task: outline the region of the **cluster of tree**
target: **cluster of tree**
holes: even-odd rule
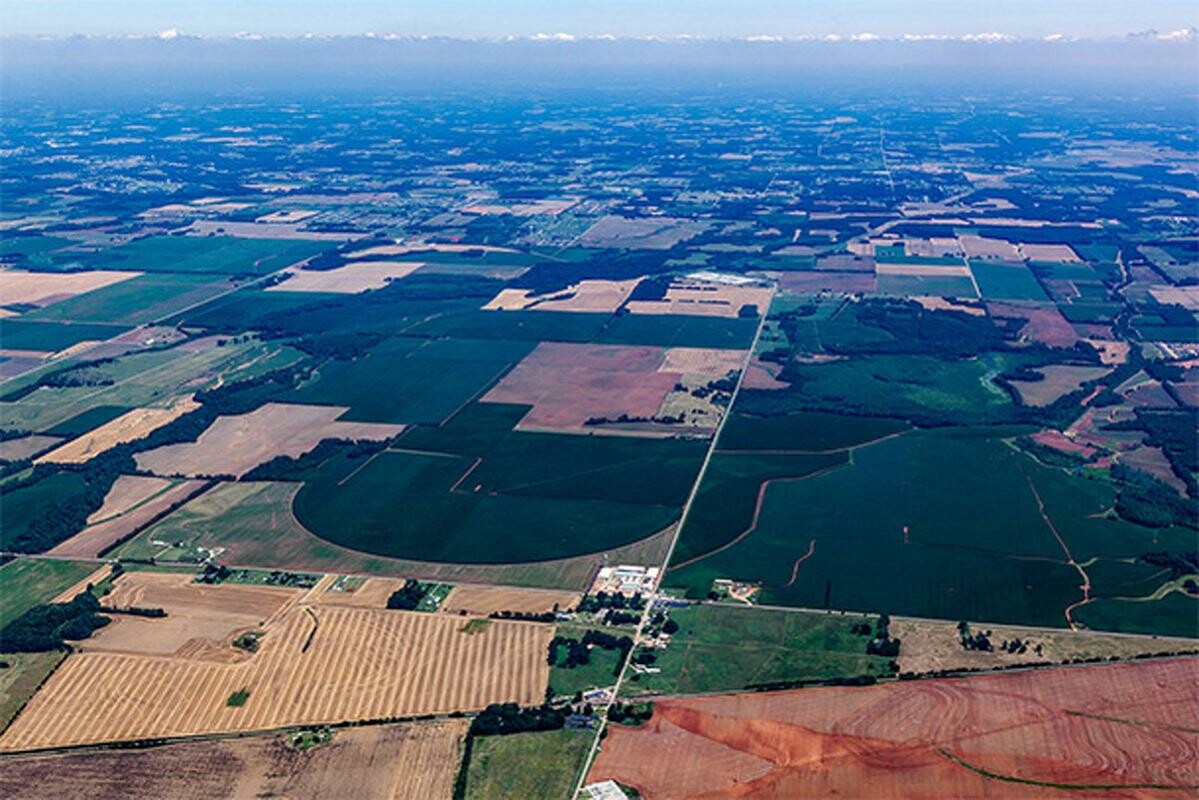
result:
[[[854,623],[851,627],[851,633],[855,635],[866,636],[872,636],[873,632],[872,626],[867,622],[862,622],[858,623]]]
[[[38,379],[17,387],[0,397],[1,402],[16,402],[31,394],[42,386],[57,388],[84,386],[112,385],[113,380],[102,375],[88,375],[86,371],[111,362],[115,359],[106,358],[88,362],[71,364],[43,373]]]
[[[881,299],[871,299],[855,305],[854,310],[858,324],[886,332],[890,337],[848,337],[831,341],[827,349],[844,355],[863,354],[923,354],[949,358],[967,358],[1001,348],[1010,334],[996,325],[991,318],[949,310],[930,311],[914,301]]]
[[[1116,496],[1115,509],[1118,515],[1129,521],[1149,527],[1165,527],[1176,524],[1194,528],[1199,527],[1199,503],[1192,497],[1183,497],[1172,488],[1155,477],[1122,463],[1115,463],[1111,469],[1111,475],[1118,488]]]
[[[899,655],[902,640],[890,636],[889,629],[890,619],[889,615],[884,613],[879,616],[876,626],[876,635],[867,644],[865,652],[869,655],[883,656],[893,658]]]
[[[969,623],[965,621],[958,622],[959,639],[963,649],[970,651],[991,652],[995,649],[990,639],[990,631],[982,631],[972,634]]]
[[[338,331],[317,335],[310,335],[301,337],[292,341],[290,345],[309,355],[319,359],[353,360],[362,357],[371,349],[382,342],[386,337],[381,333],[369,331]]]
[[[1199,574],[1199,551],[1181,552],[1169,552],[1159,551],[1141,555],[1137,560],[1151,565],[1171,570],[1171,579],[1176,579],[1185,575],[1192,575]]]
[[[601,591],[593,595],[584,596],[576,609],[581,612],[588,612],[593,613],[605,608],[614,609],[621,609],[644,610],[646,601],[639,592],[629,597],[619,592],[609,593]]]
[[[656,611],[651,614],[646,630],[647,635],[651,636],[656,636],[660,633],[672,635],[678,631],[680,626],[675,620],[668,618],[664,612],[660,611]]]
[[[616,610],[610,610],[605,616],[603,621],[605,625],[613,625],[617,626],[625,624],[636,624],[640,619],[640,614]]]
[[[878,680],[875,675],[866,675],[839,677],[824,679],[802,679],[756,683],[747,684],[744,688],[749,691],[777,691],[802,688],[809,686],[868,686],[876,684]]]
[[[207,584],[218,584],[224,581],[231,575],[231,571],[227,566],[209,563],[205,563],[203,569],[195,578],[196,582]]]
[[[1000,650],[1007,653],[1022,655],[1026,653],[1031,645],[1036,655],[1042,655],[1043,649],[1043,645],[1038,643],[1034,645],[1028,641],[1017,637],[1010,640],[1003,640],[1000,646]]]
[[[557,635],[551,640],[548,650],[547,660],[550,665],[566,668],[572,668],[590,663],[590,649],[594,647],[620,651],[620,655],[614,668],[614,674],[618,675],[633,646],[633,639],[627,635],[618,637],[601,631],[587,630],[581,639]],[[566,647],[566,655],[564,659],[559,659],[559,648]]]
[[[608,708],[608,720],[614,723],[625,725],[639,725],[649,720],[653,713],[653,704],[649,702],[643,703],[615,703]]]
[[[596,426],[610,424],[651,423],[666,424],[682,424],[685,419],[684,414],[672,415],[664,415],[648,417],[642,416],[633,416],[623,413],[615,418],[611,418],[600,416],[588,418],[583,424],[589,426]]]
[[[428,592],[429,587],[414,579],[407,579],[402,587],[391,594],[387,602],[387,608],[395,610],[415,610]]]
[[[633,663],[645,666],[648,666],[656,663],[657,658],[657,654],[654,650],[648,649],[641,649],[633,656]]]
[[[353,460],[374,455],[388,446],[388,441],[371,440],[359,441],[345,439],[329,438],[323,440],[313,449],[297,457],[280,455],[256,467],[244,476],[242,480],[253,481],[287,481],[302,480],[306,473],[339,454]]]
[[[556,708],[547,704],[537,707],[522,708],[515,703],[491,704],[473,719],[469,733],[474,736],[501,735],[562,729],[570,712],[569,708]]]
[[[129,615],[151,618],[166,618],[167,612],[162,607],[140,607],[136,606],[118,607],[102,606],[101,610],[106,613]]]
[[[1141,430],[1147,432],[1146,445],[1160,448],[1176,474],[1186,485],[1188,494],[1193,498],[1199,497],[1199,487],[1195,479],[1195,473],[1199,471],[1199,438],[1195,434],[1195,414],[1193,409],[1136,409],[1136,418],[1104,426],[1108,430]]]
[[[65,648],[67,640],[74,641],[88,638],[95,630],[109,623],[109,619],[97,613],[102,610],[98,599],[93,595],[89,586],[88,590],[80,593],[68,603],[46,604],[34,607],[0,629],[0,651],[11,652],[42,652]]]

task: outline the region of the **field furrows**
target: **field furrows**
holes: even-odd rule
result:
[[[480,633],[462,633],[462,620],[434,615],[366,609],[298,606],[268,632],[257,655],[241,663],[223,664],[162,657],[90,652],[71,655],[0,740],[3,751],[143,738],[252,730],[285,726],[479,709],[492,702],[536,703],[542,698],[548,673],[544,658],[551,628],[534,624],[494,622]],[[228,697],[243,688],[251,693],[243,707],[227,706]],[[311,634],[313,640],[307,651],[301,650]]]

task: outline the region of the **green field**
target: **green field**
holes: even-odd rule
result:
[[[836,414],[809,412],[798,412],[774,416],[755,416],[743,413],[732,413],[726,421],[719,442],[719,450],[802,451],[829,451],[849,448],[907,430],[910,426],[901,420],[865,417],[848,417]]]
[[[330,249],[334,244],[314,241],[253,239],[221,236],[152,236],[105,250],[94,258],[98,268],[155,272],[241,274],[265,275]]]
[[[577,692],[612,686],[616,680],[616,670],[620,660],[620,650],[592,647],[589,652],[590,659],[588,663],[568,668],[561,665],[565,664],[566,648],[559,647],[557,662],[550,668],[549,687],[554,696],[572,696]],[[570,625],[561,625],[556,627],[555,634],[577,639],[581,639],[588,629],[584,626]],[[597,629],[614,636],[632,635],[632,629],[613,628]]]
[[[315,379],[288,395],[287,399],[294,402],[350,406],[350,411],[341,419],[348,420],[405,423],[439,423],[479,393],[532,349],[532,343],[483,340],[429,340],[395,337],[380,344],[363,357],[352,360],[331,360],[321,366]]]
[[[837,608],[1061,627],[1066,607],[1080,598],[1079,577],[1037,507],[1038,494],[1057,531],[1079,562],[1099,556],[1113,561],[1105,566],[1105,581],[1118,581],[1122,565],[1131,579],[1143,579],[1144,570],[1134,562],[1140,554],[1161,550],[1184,552],[1193,545],[1193,534],[1179,529],[1150,530],[1109,516],[1114,494],[1107,480],[1082,478],[1040,465],[1006,445],[993,431],[947,430],[911,433],[853,450],[852,465],[804,480],[775,483],[767,490],[757,529],[736,544],[668,573],[666,585],[685,587],[692,598],[705,595],[714,577],[763,582],[762,602],[816,608]],[[680,564],[713,547],[712,527],[696,514],[686,524],[673,563]],[[1123,629],[1143,632],[1174,630],[1175,623],[1140,615]],[[1106,620],[1101,627],[1122,629]]]
[[[978,295],[973,282],[968,276],[958,275],[909,275],[883,274],[878,276],[877,287],[880,294],[902,296],[932,296],[962,298],[976,298]]]
[[[158,273],[144,275],[83,294],[22,316],[26,320],[114,323],[131,326],[147,323],[169,315],[183,308],[202,302],[232,288],[233,284],[226,278],[203,274],[183,274]]]
[[[496,736],[474,737],[467,777],[465,797],[469,800],[507,800],[511,798],[568,798],[573,790],[594,737],[593,730],[559,730]]]
[[[6,728],[42,684],[67,655],[65,651],[55,650],[50,652],[0,654],[0,661],[6,662],[9,666],[0,670],[0,733]]]
[[[668,616],[681,626],[665,650],[656,649],[658,674],[630,674],[627,686],[631,694],[681,694],[740,690],[758,684],[792,681],[814,681],[870,675],[875,677],[892,675],[889,658],[867,655],[865,649],[870,637],[851,632],[851,625],[862,622],[874,624],[876,617],[850,614],[784,611],[743,606],[707,604],[671,609]]]
[[[51,352],[57,352],[84,341],[103,341],[114,337],[128,330],[130,326],[89,323],[73,323],[28,321],[24,319],[4,318],[0,320],[0,339],[5,349]]]
[[[0,567],[0,628],[31,608],[47,602],[94,571],[97,565],[91,563],[23,558],[19,558]]]
[[[1013,264],[978,260],[974,260],[969,263],[983,300],[1032,300],[1049,302],[1048,298],[1030,269],[1023,264]]]

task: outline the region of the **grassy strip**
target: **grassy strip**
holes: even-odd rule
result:
[[[1105,790],[1129,790],[1144,789],[1190,791],[1199,789],[1199,785],[1174,785],[1143,783],[1115,784],[1071,784],[1040,781],[999,774],[971,764],[942,748],[936,748],[937,752],[954,763],[986,778],[1019,784],[1068,790],[1098,791]]]

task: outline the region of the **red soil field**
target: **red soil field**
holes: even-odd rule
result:
[[[862,688],[825,688],[657,701],[652,719],[639,729],[613,725],[587,780],[613,779],[638,789],[647,800],[674,798],[882,797],[1011,798],[1068,797],[1143,798],[1195,796],[1199,783],[1199,658],[1016,672],[967,678],[902,682]]]
[[[876,277],[873,273],[851,272],[786,272],[779,277],[779,288],[785,291],[804,293],[815,293],[826,290],[834,292],[851,293],[874,293],[878,287]]]
[[[1019,333],[1028,339],[1054,347],[1071,347],[1079,337],[1071,325],[1052,303],[988,302],[987,307],[992,316],[1002,319],[1024,319],[1026,323]]]

